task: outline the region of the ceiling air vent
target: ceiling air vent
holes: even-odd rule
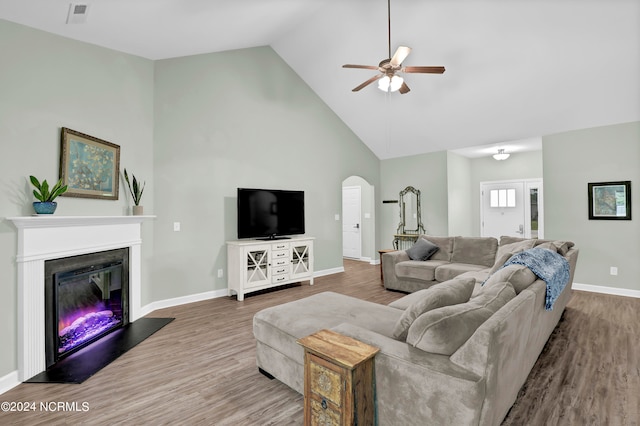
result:
[[[69,8],[68,15],[66,23],[69,24],[78,24],[85,23],[87,18],[89,6],[88,4],[79,4],[71,3]]]

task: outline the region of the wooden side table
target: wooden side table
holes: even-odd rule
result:
[[[398,250],[392,249],[381,249],[379,250],[378,250],[380,261],[380,272],[382,283],[384,283],[383,268],[382,257],[384,253],[387,253],[396,251]]]
[[[304,381],[304,425],[336,425],[372,425],[376,423],[374,386],[374,357],[379,349],[354,339],[329,330],[322,330],[296,341],[305,348]]]

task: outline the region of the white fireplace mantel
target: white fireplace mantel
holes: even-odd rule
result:
[[[52,216],[28,216],[7,218],[18,229],[18,247],[16,260],[18,265],[18,372],[19,380],[24,381],[45,370],[45,342],[44,269],[45,261],[48,260],[121,248],[129,247],[129,320],[134,321],[141,316],[141,225],[143,221],[154,219],[155,216]]]

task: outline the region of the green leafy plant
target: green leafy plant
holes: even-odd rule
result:
[[[140,186],[136,177],[132,173],[133,183],[131,185],[126,168],[124,170],[124,176],[133,199],[135,205],[138,206],[140,202],[146,183],[147,182],[143,182],[142,186]]]
[[[32,184],[36,189],[33,190],[33,194],[38,201],[43,202],[51,202],[58,196],[62,194],[67,191],[68,187],[67,185],[62,186],[62,179],[60,179],[51,189],[46,179],[41,182],[34,176],[30,175],[30,180]]]

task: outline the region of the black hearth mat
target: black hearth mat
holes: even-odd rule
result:
[[[114,360],[146,339],[175,319],[173,318],[141,318],[95,342],[52,365],[49,369],[25,381],[25,383],[82,383]]]

